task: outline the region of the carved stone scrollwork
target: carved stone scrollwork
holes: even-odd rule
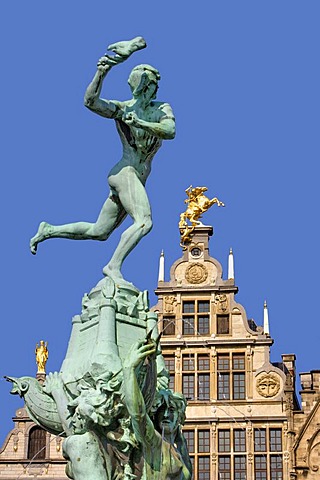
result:
[[[289,411],[293,411],[294,405],[293,406],[293,401],[292,397],[287,397],[286,399],[285,406],[285,410],[291,412]]]
[[[280,388],[280,379],[278,375],[272,372],[268,373],[263,373],[257,378],[256,389],[258,393],[262,396],[267,398],[272,397],[274,397],[279,392]]]
[[[310,469],[314,472],[318,472],[320,469],[319,463],[320,451],[320,429],[318,429],[315,433],[310,440],[308,447],[307,462],[308,465]]]

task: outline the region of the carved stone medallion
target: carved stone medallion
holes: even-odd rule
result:
[[[264,373],[260,375],[259,376],[259,377],[256,384],[256,389],[259,394],[264,397],[271,397],[276,396],[280,389],[280,380],[278,375],[274,373]]]
[[[203,282],[207,279],[208,275],[208,272],[206,267],[201,263],[194,263],[190,265],[189,265],[186,270],[185,277],[188,283],[195,284],[199,284]]]

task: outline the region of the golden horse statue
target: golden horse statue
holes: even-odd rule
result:
[[[180,245],[185,249],[187,248],[186,245],[190,244],[192,239],[191,235],[194,229],[198,225],[202,225],[202,223],[199,219],[212,205],[216,203],[219,207],[226,205],[216,197],[210,199],[203,193],[208,190],[207,187],[197,187],[193,188],[191,184],[185,191],[188,198],[183,202],[188,205],[186,211],[180,214],[179,226],[181,234],[181,240]],[[191,227],[187,222],[188,219],[191,224]]]

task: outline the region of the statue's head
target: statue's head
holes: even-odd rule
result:
[[[149,95],[151,99],[155,98],[158,88],[158,82],[160,79],[160,75],[158,70],[150,65],[146,64],[142,64],[133,68],[131,72],[128,80],[133,96],[137,97],[143,94]]]
[[[155,424],[160,433],[171,434],[176,432],[180,425],[183,425],[185,421],[186,399],[182,394],[175,393],[168,389],[164,390],[161,390],[157,393],[155,402],[152,410]]]

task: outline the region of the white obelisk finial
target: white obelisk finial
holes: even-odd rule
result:
[[[228,260],[228,279],[234,279],[234,258],[232,248],[230,248]]]
[[[270,334],[269,325],[269,321],[268,310],[267,303],[268,302],[264,301],[264,308],[263,323],[263,327],[264,333],[269,335]]]
[[[165,271],[164,268],[164,252],[162,249],[160,256],[159,263],[159,267],[158,282],[163,282],[164,280]]]

